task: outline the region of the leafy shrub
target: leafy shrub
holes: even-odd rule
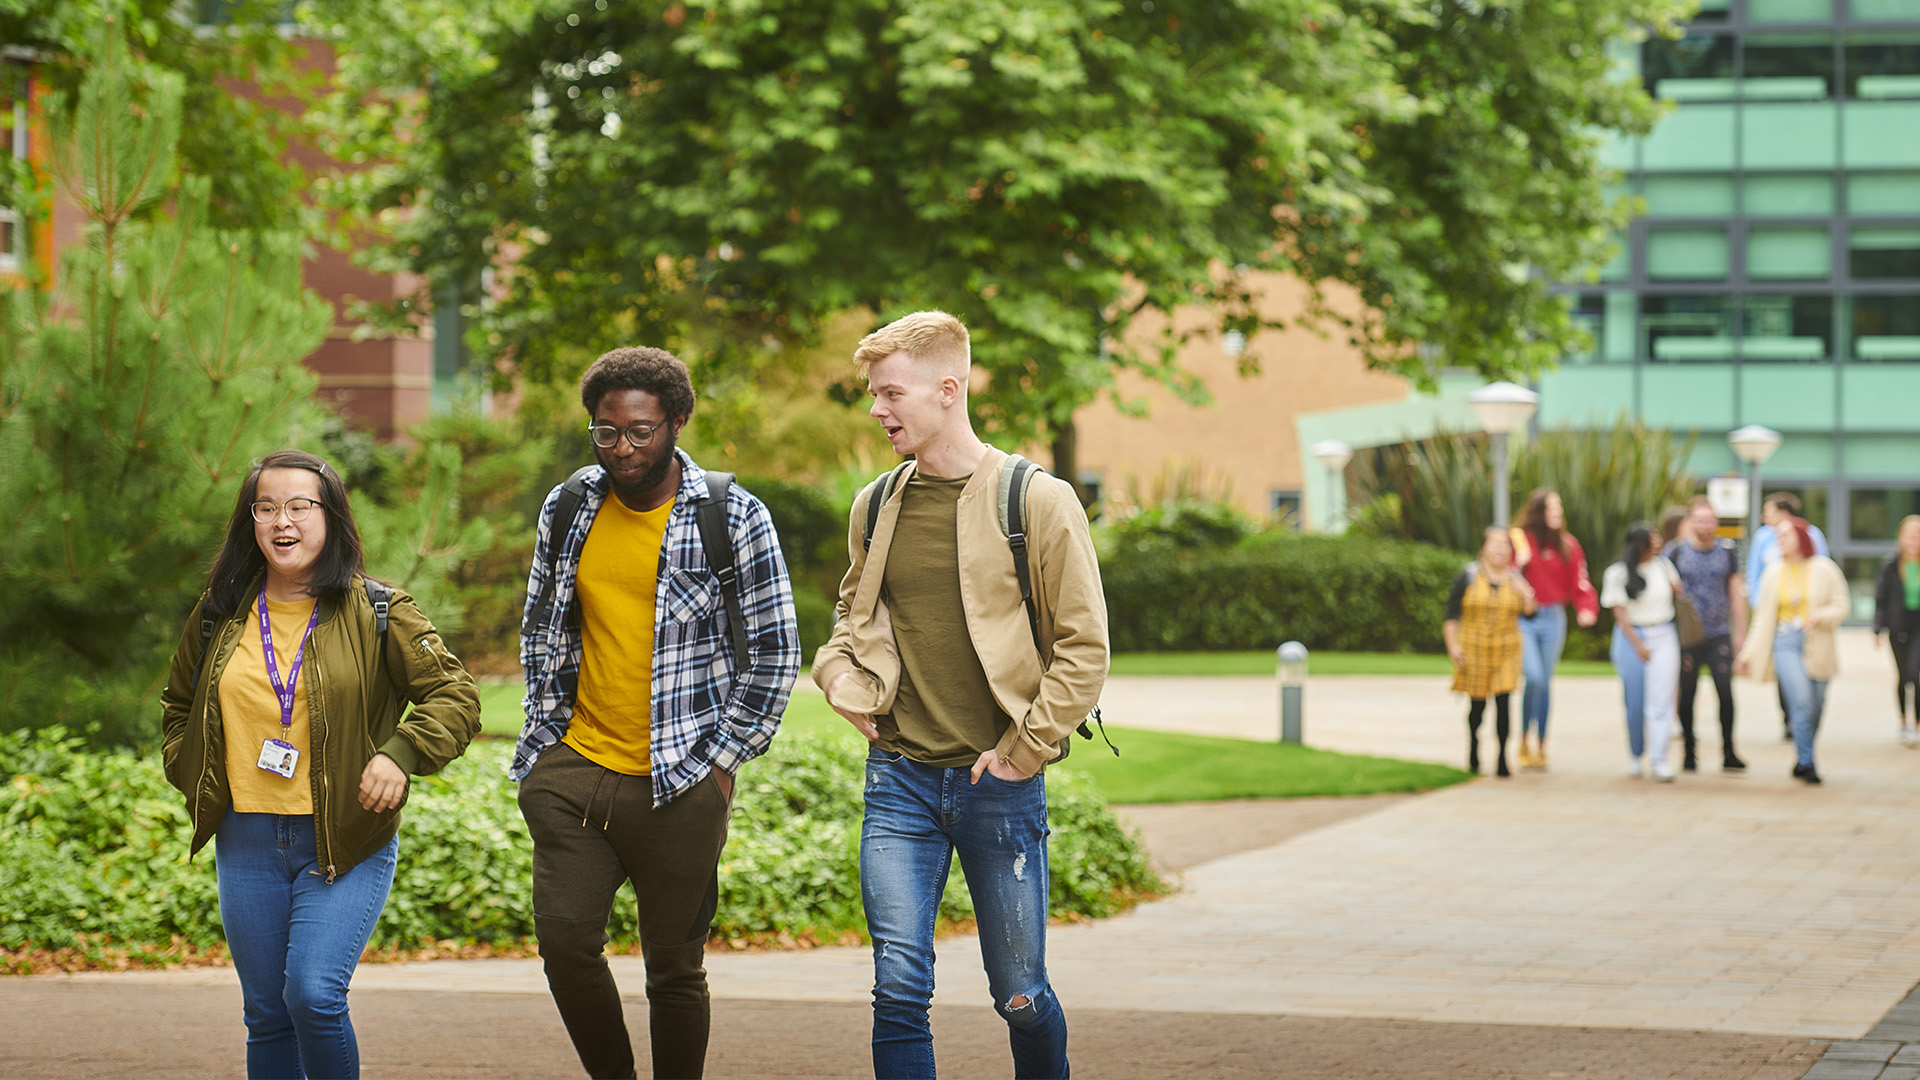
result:
[[[1461,555],[1423,544],[1350,537],[1305,536],[1272,531],[1232,548],[1193,551],[1176,556],[1120,550],[1102,569],[1114,651],[1216,650],[1269,648],[1292,638],[1314,649],[1436,652],[1442,650],[1441,628],[1448,585],[1466,561]]]
[[[0,949],[60,949],[87,944],[212,946],[222,935],[212,852],[188,860],[184,800],[164,782],[157,755],[87,751],[83,737],[55,728],[0,735],[0,769],[11,779],[0,792]],[[858,860],[864,744],[854,737],[788,736],[743,773],[721,867],[717,940],[815,936],[828,941],[863,929]],[[371,941],[374,948],[409,947],[450,940],[513,946],[532,937],[531,849],[505,769],[512,745],[488,740],[433,777],[415,778],[402,834],[394,887]],[[1054,915],[1097,918],[1161,888],[1136,838],[1123,829],[1087,778],[1058,773],[1050,780],[1052,901]],[[624,886],[609,929],[618,945],[639,942],[630,888]],[[956,921],[972,915],[957,866],[940,913]]]
[[[1097,542],[1103,559],[1128,556],[1151,557],[1164,553],[1231,547],[1251,535],[1256,528],[1250,519],[1228,503],[1191,500],[1179,500],[1154,505],[1128,514],[1096,529]]]

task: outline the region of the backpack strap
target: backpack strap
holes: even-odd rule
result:
[[[998,481],[998,505],[1000,525],[1011,550],[1016,576],[1036,651],[1043,651],[1037,609],[1033,600],[1033,589],[1026,534],[1026,499],[1033,475],[1040,470],[1036,464],[1018,454],[1009,454],[1001,466]],[[1087,719],[1100,726],[1102,738],[1117,757],[1119,752],[1105,732],[1100,707],[1096,704],[1088,717],[1077,725],[1076,733],[1089,740],[1093,737]],[[1063,742],[1063,750],[1071,748]]]
[[[863,550],[870,550],[872,538],[875,532],[882,507],[889,500],[910,462],[904,462],[868,485],[868,494],[863,535]]]
[[[196,690],[206,662],[207,655],[216,627],[215,619],[206,610],[207,596],[203,596],[201,603],[200,638],[200,652],[187,688],[190,694]]]
[[[728,494],[735,478],[732,473],[707,470],[707,495],[694,504],[695,518],[707,562],[720,581],[736,663],[744,665],[748,654],[747,639],[731,534],[727,518]]]
[[[588,496],[587,478],[598,465],[589,465],[575,471],[562,485],[557,498],[550,528],[544,591],[535,609],[537,615],[543,617],[553,604],[557,589],[557,565],[565,534],[559,530],[569,529]],[[579,624],[579,610],[576,604],[569,613],[569,628],[577,628]]]

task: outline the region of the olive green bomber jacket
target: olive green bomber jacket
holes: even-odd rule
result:
[[[308,707],[317,854],[330,880],[380,850],[397,831],[401,807],[376,814],[363,809],[357,800],[361,774],[376,753],[387,753],[409,776],[432,774],[461,754],[479,729],[479,699],[472,679],[409,594],[394,588],[384,646],[375,654],[376,619],[358,576],[342,595],[323,597],[302,670]],[[200,615],[204,594],[184,627],[163,694],[163,762],[168,781],[185,795],[193,827],[191,850],[196,853],[216,833],[230,800],[225,764],[224,731],[216,688],[240,636],[254,626],[252,604],[216,624],[209,657],[196,687],[188,688],[201,652]]]
[[[1007,540],[999,522],[998,473],[1007,455],[989,446],[961,493],[956,508],[961,597],[970,637],[996,700],[1014,721],[995,748],[1001,759],[1030,774],[1062,754],[1060,747],[1099,700],[1109,665],[1107,614],[1098,565],[1085,513],[1069,484],[1040,472],[1028,489],[1026,534],[1042,651],[1036,652]],[[824,691],[844,672],[851,675],[829,699],[840,708],[870,715],[889,711],[900,682],[901,664],[882,590],[886,561],[907,483],[902,481],[881,510],[869,550],[864,541],[866,500],[874,490],[872,484],[854,499],[849,522],[849,569],[841,584],[833,636],[814,656],[812,676]]]

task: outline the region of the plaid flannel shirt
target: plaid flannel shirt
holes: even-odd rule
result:
[[[768,749],[800,667],[800,645],[787,570],[767,508],[737,484],[730,489],[727,510],[749,653],[743,665],[734,655],[720,583],[705,557],[692,504],[707,495],[706,474],[685,452],[676,450],[683,474],[664,536],[655,601],[655,648],[652,660],[651,753],[654,805],[660,808],[690,789],[716,765],[731,773]],[[610,489],[601,469],[588,475],[587,494],[574,521],[553,522],[560,488],[550,493],[541,512],[521,636],[521,658],[525,673],[524,724],[509,772],[511,779],[523,780],[543,751],[562,740],[572,715],[583,651],[582,632],[570,624],[579,561],[590,528]],[[536,612],[539,597],[550,588],[555,602]],[[558,535],[558,559],[549,557]]]

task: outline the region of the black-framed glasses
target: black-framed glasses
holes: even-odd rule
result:
[[[251,504],[251,515],[257,523],[265,524],[274,521],[283,509],[289,522],[299,523],[307,519],[312,510],[322,505],[317,501],[303,497],[295,497],[282,504],[267,500],[259,500]]]
[[[590,424],[587,430],[594,445],[602,449],[612,449],[617,447],[622,436],[636,449],[648,446],[656,432],[665,426],[664,422],[659,424],[635,424],[623,429],[609,424]]]

